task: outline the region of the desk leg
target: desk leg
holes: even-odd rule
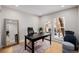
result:
[[[26,37],[25,38],[25,51],[26,49],[27,42]]]
[[[34,41],[32,41],[32,53],[34,53]]]
[[[50,46],[51,44],[51,33],[50,35]]]
[[[42,42],[44,42],[44,38],[42,38]]]

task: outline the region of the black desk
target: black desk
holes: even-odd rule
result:
[[[26,46],[33,51],[31,52],[34,53],[34,42],[36,42],[38,40],[42,39],[43,42],[44,40],[44,38],[50,36],[50,41],[49,39],[51,45],[51,34],[49,33],[43,33],[41,34],[37,33],[39,34],[35,34],[28,36],[30,35],[25,35],[25,49],[26,51]],[[31,41],[32,43],[32,48],[27,45],[27,39]]]

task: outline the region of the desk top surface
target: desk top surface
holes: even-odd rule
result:
[[[32,35],[25,35],[26,38],[31,39],[35,39],[43,37],[48,36],[51,34],[49,33],[40,33],[42,34],[38,33],[36,33]]]

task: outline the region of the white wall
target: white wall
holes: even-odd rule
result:
[[[78,8],[78,16],[77,27],[76,25],[77,29],[77,37],[79,40],[79,6]]]
[[[1,46],[1,35],[2,31],[1,33],[2,27],[1,29],[2,25],[1,27],[2,23],[2,17],[3,19],[2,13],[0,8],[0,48]],[[1,5],[0,7],[1,9]]]
[[[20,39],[23,40],[24,40],[24,36],[27,31],[27,27],[29,27],[29,26],[34,28],[35,31],[39,30],[38,29],[38,21],[39,23],[38,18],[39,17],[32,15],[22,12],[11,9],[7,8],[3,8],[1,12],[0,13],[0,41],[1,39],[1,34],[3,26],[3,19],[6,18],[10,19],[19,20],[19,27]]]
[[[42,17],[40,21],[41,22],[40,26],[44,26],[44,25],[47,21],[51,21],[52,22],[52,26],[53,28],[53,23],[54,19],[58,17],[58,16],[63,17],[64,17],[65,23],[65,30],[71,30],[75,32],[77,37],[77,31],[78,33],[77,28],[77,24],[78,18],[77,20],[78,14],[77,16],[78,11],[76,10],[78,10],[76,6],[75,8],[73,8],[61,11],[47,15]]]

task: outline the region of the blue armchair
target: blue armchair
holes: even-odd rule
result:
[[[77,41],[76,37],[74,36],[74,32],[72,31],[65,31],[64,42],[63,44],[64,52],[73,52],[77,49],[76,45]]]

